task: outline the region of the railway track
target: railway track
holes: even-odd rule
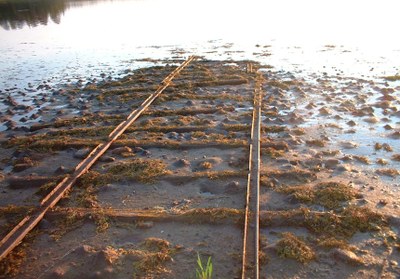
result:
[[[206,69],[199,73],[194,63],[194,69],[183,71],[196,57],[190,57],[174,70],[162,81],[157,90],[138,105],[136,109],[111,131],[108,125],[102,129],[94,127],[75,128],[75,125],[85,125],[88,120],[74,119],[64,120],[57,123],[35,126],[32,131],[41,133],[33,140],[18,139],[20,144],[26,144],[31,148],[44,148],[46,144],[54,146],[52,137],[74,137],[76,133],[104,134],[104,131],[110,131],[103,142],[95,145],[94,149],[75,167],[72,173],[61,180],[40,202],[40,207],[29,208],[30,214],[23,218],[3,239],[0,244],[0,259],[4,259],[45,216],[49,220],[56,220],[73,216],[92,219],[100,218],[138,224],[152,222],[166,224],[178,222],[183,224],[197,220],[201,231],[210,224],[214,224],[230,234],[234,243],[225,253],[241,253],[242,269],[232,268],[220,273],[237,278],[259,278],[259,218],[261,125],[262,75],[253,73],[255,66],[250,63],[234,67],[218,64],[218,67],[227,67],[225,71],[217,80],[214,76],[210,81],[201,76],[220,69]],[[171,194],[157,194],[147,189],[148,177],[132,177],[133,189],[122,189],[115,200],[105,195],[99,197],[101,205],[90,205],[86,208],[72,205],[55,206],[77,181],[81,179],[93,166],[97,172],[109,168],[99,160],[111,146],[116,149],[128,145],[146,151],[142,147],[155,153],[146,156],[164,159],[169,156],[161,153],[180,153],[183,158],[190,158],[193,162],[189,169],[186,165],[186,159],[181,159],[168,166],[171,170],[156,178],[156,188],[165,187],[174,188]],[[109,96],[113,92],[122,98],[129,98],[129,89],[106,88],[101,90],[100,96]],[[100,180],[120,181],[122,179],[117,172],[110,178],[105,174],[100,173]],[[176,122],[172,125],[162,126],[155,124],[163,117]],[[57,141],[57,149],[61,151],[70,147],[67,140]],[[151,160],[139,159],[134,163],[141,163],[157,170],[158,164],[153,166]],[[171,91],[164,94],[165,98],[150,109],[150,105],[168,88]],[[189,185],[187,192],[173,192],[181,185]],[[118,167],[127,165],[127,160],[122,157],[116,163]],[[101,116],[108,121],[120,121],[121,117],[111,117]],[[216,152],[221,153],[222,158],[229,158],[228,163],[220,162]],[[185,134],[191,139],[173,138],[176,134]],[[134,127],[130,127],[141,115],[144,120]],[[155,140],[143,138],[143,133],[154,135]],[[183,75],[179,81],[171,82],[182,70]],[[227,255],[221,255],[215,262],[227,260]],[[128,135],[122,139],[118,139],[126,130]],[[130,174],[124,171],[123,180]],[[130,200],[131,193],[136,193],[135,197]],[[223,245],[231,245],[225,242],[219,249],[225,249]],[[182,95],[181,90],[191,94]],[[190,123],[185,123],[184,119],[189,119]],[[195,108],[190,107],[197,101]],[[155,183],[150,176],[149,182]],[[82,142],[82,148],[88,143]],[[128,158],[136,154],[127,154]],[[206,91],[201,88],[214,89]],[[164,107],[155,109],[165,103]],[[86,184],[95,183],[89,180]],[[168,139],[160,140],[161,136]],[[134,93],[140,90],[132,89]],[[196,189],[195,195],[192,188]],[[192,94],[192,90],[198,93]]]
[[[327,274],[317,270],[328,270],[329,274],[338,278],[367,274],[372,277],[377,268],[362,267],[363,253],[367,247],[351,238],[359,232],[394,236],[389,227],[397,224],[367,207],[358,205],[360,189],[353,186],[353,173],[338,172],[333,169],[335,152],[331,144],[318,138],[319,130],[299,125],[301,111],[324,102],[325,95],[317,94],[319,86],[295,80],[291,73],[274,72],[246,61],[208,61],[199,59],[195,63],[181,64],[185,67],[177,76],[176,65],[154,66],[137,70],[117,81],[108,81],[58,94],[53,109],[63,106],[66,111],[52,114],[52,106],[45,121],[34,126],[30,131],[11,131],[0,147],[1,167],[12,169],[11,175],[0,181],[0,233],[3,238],[2,247],[18,245],[0,261],[0,275],[9,279],[58,278],[179,278],[194,277],[199,255],[203,262],[210,256],[214,267],[213,278],[263,278],[296,277],[319,278]],[[375,258],[388,258],[379,272],[394,274],[398,272],[391,262],[399,258],[396,253],[387,253],[387,245],[399,245],[394,238],[391,242],[370,235],[366,242],[383,243],[372,251]],[[356,245],[358,250],[352,249],[351,259],[357,266],[346,262],[347,248]],[[310,154],[310,144],[324,143],[326,147],[314,146]],[[24,239],[18,238],[38,223]],[[319,114],[316,119],[327,120],[327,116]],[[311,95],[316,101],[311,103],[306,94]],[[5,154],[9,154],[8,166]]]
[[[98,145],[88,154],[86,158],[79,163],[75,168],[71,176],[65,177],[61,182],[57,184],[51,192],[45,197],[42,200],[39,207],[33,211],[33,213],[27,216],[10,231],[0,242],[0,261],[6,257],[23,239],[43,218],[47,211],[56,205],[59,201],[81,176],[86,173],[132,123],[141,115],[172,82],[173,78],[177,75],[190,63],[197,58],[193,56],[191,56],[168,75],[154,93],[149,96],[139,107],[130,113],[126,120],[122,121],[108,136],[108,140],[105,142]]]
[[[371,82],[342,77],[296,78],[293,73],[272,70],[246,61],[210,61],[200,59],[188,65],[171,80],[180,61],[160,61],[164,66],[155,65],[133,71],[120,80],[107,80],[81,88],[71,86],[58,92],[48,92],[56,97],[41,115],[42,121],[27,131],[27,127],[18,127],[2,133],[0,159],[0,235],[3,252],[17,246],[0,261],[0,277],[10,279],[89,278],[194,278],[199,256],[204,264],[210,256],[214,267],[213,278],[321,278],[321,274],[330,278],[359,277],[398,277],[399,248],[397,204],[381,200],[395,193],[386,191],[397,178],[393,176],[390,183],[378,175],[395,175],[398,156],[390,152],[400,152],[380,138],[372,148],[373,155],[355,156],[366,148],[346,150],[336,139],[371,128],[369,124],[348,120],[364,116],[365,104],[380,108],[373,96],[385,92],[384,97],[393,98],[387,89],[372,88]],[[361,89],[360,94],[370,101],[359,107],[350,108],[355,91]],[[388,162],[388,168],[373,164],[378,155],[380,163]],[[390,138],[394,131],[387,131],[384,135]],[[71,188],[72,177],[77,176],[76,182]],[[20,238],[37,224],[24,239]],[[330,110],[336,114],[333,122]]]
[[[255,278],[260,278],[259,272],[260,268],[259,261],[259,236],[260,230],[259,226],[260,214],[260,155],[261,129],[261,116],[262,94],[262,77],[258,76],[255,86],[251,136],[251,140],[249,150],[249,170],[247,186],[245,215],[243,239],[242,272],[242,279]]]

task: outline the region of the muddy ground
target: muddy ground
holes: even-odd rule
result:
[[[399,205],[398,192],[400,188],[400,84],[383,78],[372,80],[322,74],[296,76],[289,72],[276,71],[270,66],[252,63],[254,71],[248,72],[248,61],[209,61],[200,59],[182,71],[172,84],[108,151],[28,237],[1,265],[1,278],[195,278],[197,255],[205,261],[210,255],[213,263],[213,278],[240,278],[243,222],[253,96],[255,78],[263,78],[261,205],[261,278],[396,278],[400,276]],[[44,100],[40,95],[27,107],[13,97],[2,96],[2,101],[10,108],[1,115],[8,128],[1,133],[0,231],[2,237],[64,177],[133,110],[144,100],[175,67],[174,61],[163,61],[165,65],[135,70],[120,80],[87,84],[83,89],[75,85],[49,91]],[[30,119],[13,120],[20,110],[36,112]]]

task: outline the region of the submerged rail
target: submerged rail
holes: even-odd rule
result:
[[[261,128],[261,112],[262,90],[262,78],[258,75],[255,87],[254,94],[253,116],[252,121],[251,140],[249,150],[249,167],[247,188],[244,229],[243,238],[242,279],[259,279],[259,212],[260,178],[260,142],[261,138],[260,134]]]
[[[0,260],[4,259],[15,247],[19,245],[24,238],[42,219],[49,209],[55,206],[58,202],[77,180],[81,176],[89,170],[95,163],[108,149],[118,138],[152,103],[171,83],[172,80],[190,63],[197,58],[195,56],[191,56],[186,60],[166,77],[161,83],[155,92],[153,93],[135,110],[109,134],[107,141],[96,146],[84,160],[76,166],[74,172],[69,176],[65,178],[41,201],[40,205],[35,209],[10,231],[0,242]]]

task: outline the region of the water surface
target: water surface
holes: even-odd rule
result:
[[[400,41],[396,35],[397,13],[400,3],[394,0],[366,1],[263,0],[243,1],[213,0],[84,0],[0,0],[0,90],[13,88],[24,89],[30,85],[35,87],[45,81],[56,83],[81,80],[85,81],[105,75],[116,77],[127,69],[143,66],[135,60],[145,58],[169,58],[198,54],[214,59],[254,59],[283,70],[306,73],[313,72],[375,77],[398,73],[400,62]]]

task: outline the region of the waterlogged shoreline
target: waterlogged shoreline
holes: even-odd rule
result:
[[[180,278],[184,274],[194,278],[198,254],[204,259],[211,257],[214,268],[213,278],[237,278],[240,273],[249,143],[255,86],[260,81],[263,94],[261,111],[260,272],[266,278],[400,278],[400,201],[400,47],[388,26],[396,26],[395,1],[367,1],[360,5],[340,0],[329,6],[313,0],[305,2],[291,1],[255,1],[254,5],[229,1],[146,0],[142,1],[61,1],[37,1],[45,6],[35,18],[36,7],[14,9],[1,23],[0,40],[0,231],[3,236],[41,201],[58,182],[72,173],[77,164],[96,146],[108,138],[109,133],[149,96],[172,70],[191,54],[200,58],[184,70],[150,107],[110,148],[8,258],[0,263],[0,273],[5,278],[143,278]],[[177,12],[185,7],[196,12]]]
[[[397,196],[400,189],[400,116],[399,81],[363,79],[317,73],[308,76],[287,71],[277,71],[270,66],[248,61],[213,61],[199,59],[184,71],[137,122],[129,128],[74,189],[40,225],[38,234],[18,249],[15,255],[19,260],[4,261],[0,267],[11,278],[32,278],[32,274],[40,274],[44,278],[73,278],[85,273],[108,278],[136,274],[143,277],[152,274],[157,278],[176,278],[180,274],[193,274],[197,253],[212,256],[216,277],[231,278],[239,273],[242,229],[240,225],[244,204],[248,143],[255,75],[263,78],[263,96],[261,134],[261,193],[260,197],[262,248],[261,273],[268,272],[270,278],[287,277],[327,278],[376,276],[380,274],[393,277],[399,276],[398,229],[400,206]],[[126,72],[123,78],[66,86],[52,92],[40,115],[41,122],[26,128],[15,127],[3,132],[0,156],[1,179],[0,220],[5,231],[32,206],[36,206],[57,180],[69,174],[79,161],[152,92],[163,79],[181,60],[152,60],[157,65]],[[147,261],[155,256],[162,252],[163,258],[154,265]],[[96,262],[90,269],[75,263],[87,263]],[[250,62],[258,74],[247,71]]]
[[[182,48],[168,46],[162,47],[139,48],[137,53],[128,56],[122,61],[108,56],[109,62],[99,60],[94,57],[88,59],[90,64],[85,65],[83,61],[71,62],[76,65],[66,67],[65,63],[69,60],[61,60],[57,63],[47,63],[44,58],[39,58],[40,63],[23,66],[15,65],[10,68],[5,68],[1,82],[0,93],[0,107],[2,111],[2,123],[0,130],[4,131],[8,127],[26,126],[27,127],[40,120],[41,109],[50,104],[57,92],[72,87],[82,88],[93,83],[102,82],[120,78],[136,69],[153,65],[162,65],[164,60],[179,58],[182,53],[189,55],[196,55],[203,53],[202,57],[209,59],[226,60],[242,60],[251,59],[266,65],[273,66],[276,71],[282,70],[306,78],[315,79],[319,74],[348,78],[354,78],[369,79],[379,83],[385,81],[385,76],[395,77],[398,72],[397,68],[382,69],[378,62],[365,62],[348,71],[350,61],[347,57],[343,60],[336,58],[355,54],[343,52],[344,48],[330,45],[321,47],[319,53],[322,62],[315,63],[318,59],[311,60],[309,65],[303,64],[297,64],[281,57],[284,50],[288,52],[287,57],[299,57],[307,63],[308,56],[304,54],[300,48],[279,48],[268,45],[263,46],[259,45],[252,46],[253,50],[240,50],[233,44],[219,44],[215,42],[210,42],[209,50],[187,52]],[[337,59],[336,64],[323,59]],[[393,88],[399,83],[394,79]],[[7,65],[7,60],[0,62]],[[47,75],[45,79],[40,78]],[[11,121],[8,125],[6,121]]]

